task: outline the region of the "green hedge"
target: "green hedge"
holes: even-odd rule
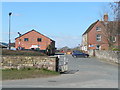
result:
[[[120,49],[116,48],[111,49],[114,51],[120,51]]]
[[[29,56],[44,56],[47,55],[38,51],[24,51],[20,50],[22,51],[16,50],[2,50],[2,55],[10,55],[15,56],[13,55],[17,56],[16,55]]]

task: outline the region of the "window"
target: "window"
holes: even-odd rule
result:
[[[101,28],[100,27],[96,27],[96,31],[101,31]]]
[[[101,46],[100,45],[96,45],[96,49],[99,50],[100,50]]]
[[[111,36],[110,39],[112,42],[116,42],[116,37],[115,36]]]
[[[37,41],[40,42],[43,40],[41,38],[37,38]]]
[[[97,41],[101,41],[101,35],[99,33],[97,36],[96,34],[96,39]]]
[[[116,37],[112,37],[112,41],[115,42],[116,42]]]
[[[28,38],[24,38],[24,41],[28,41],[29,39]]]

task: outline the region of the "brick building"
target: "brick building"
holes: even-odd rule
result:
[[[109,49],[108,38],[106,37],[107,33],[105,36],[105,29],[106,29],[104,25],[106,24],[115,23],[114,21],[108,21],[108,16],[106,13],[103,18],[105,20],[102,21],[98,20],[89,26],[89,28],[83,33],[82,38],[82,43],[81,48],[83,51],[87,51],[92,49],[93,51],[93,49],[102,50],[108,50]],[[118,37],[120,37],[119,35],[114,35],[116,36],[112,36],[112,41],[114,45],[114,46],[118,47],[119,45],[118,41]]]
[[[19,36],[20,37],[15,38],[15,48],[19,50],[20,49],[25,49],[40,50],[44,50],[48,51],[52,54],[56,53],[55,52],[55,41],[47,37],[40,33],[35,30],[32,30],[24,34]]]

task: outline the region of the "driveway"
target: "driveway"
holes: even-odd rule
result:
[[[30,79],[16,80],[3,81],[2,85],[3,85],[4,88],[37,88],[118,88],[118,66],[114,64],[111,64],[107,63],[95,58],[74,58],[70,55],[61,55],[60,57],[60,61],[61,60],[65,59],[68,60],[68,72],[65,73],[60,75],[60,76],[51,77],[47,78],[34,78]]]

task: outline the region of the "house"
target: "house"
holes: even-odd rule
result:
[[[2,42],[0,42],[0,48],[5,49],[9,49],[9,44]],[[15,45],[15,43],[10,43],[10,50],[16,50]]]
[[[8,44],[6,43],[0,42],[0,48],[3,49],[8,49]]]
[[[20,37],[15,38],[15,48],[18,50],[28,49],[29,50],[44,50],[48,52],[49,53],[54,54],[55,52],[55,41],[38,32],[35,30],[30,30],[32,31],[28,31],[28,32],[24,34],[19,36]]]
[[[87,52],[89,50],[95,50],[93,49],[102,50],[108,50],[110,45],[110,44],[112,44],[116,47],[118,47],[120,45],[118,41],[118,38],[120,38],[120,35],[112,34],[115,32],[110,32],[110,30],[111,28],[112,27],[108,27],[109,29],[106,29],[106,26],[109,26],[107,25],[111,26],[111,24],[115,24],[117,25],[115,21],[108,21],[108,16],[109,15],[105,14],[103,19],[105,20],[101,21],[103,20],[98,20],[89,26],[89,28],[83,33],[82,37],[82,41],[81,48],[82,50]],[[108,37],[111,37],[111,39],[112,40],[108,39]],[[111,36],[110,35],[109,33],[112,33]],[[113,42],[111,43],[110,42],[110,41]],[[111,30],[112,31],[113,31],[115,30]],[[109,31],[106,31],[107,30]]]
[[[15,45],[15,43],[10,43],[10,49],[12,50],[16,50]]]

